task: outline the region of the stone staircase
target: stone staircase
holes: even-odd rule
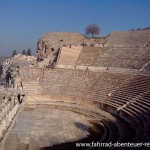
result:
[[[100,48],[92,47],[83,47],[83,48],[79,56],[75,65],[90,66],[92,66],[95,61],[95,60],[99,54]]]
[[[25,91],[25,94],[37,94],[39,86],[39,81],[24,81],[22,82],[23,88],[24,93]]]
[[[75,65],[76,62],[79,55],[82,50],[82,47],[78,47],[72,46],[71,48],[67,47],[63,47],[61,51],[61,54],[58,61],[57,65]]]

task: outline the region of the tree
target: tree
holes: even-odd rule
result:
[[[31,51],[32,50],[28,49],[27,54],[27,56],[31,56],[32,54],[31,55]]]
[[[17,56],[17,51],[15,50],[13,50],[12,55],[13,58],[16,54]]]
[[[26,55],[26,51],[24,49],[22,52],[23,55]]]
[[[135,29],[131,29],[128,31],[135,31]]]
[[[96,35],[100,34],[100,27],[99,29],[98,25],[94,24],[90,24],[92,25],[88,25],[85,29],[85,33],[88,35],[91,34],[93,38],[94,33],[95,34],[98,34]]]

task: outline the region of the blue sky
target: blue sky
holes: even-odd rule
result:
[[[134,28],[142,28],[150,26],[150,0],[0,0],[0,56],[9,56],[12,54],[12,50],[16,49],[20,53],[24,49],[30,48],[34,54],[36,50],[36,45],[39,38],[43,35],[48,32],[66,31],[73,32],[78,32],[84,35],[84,30],[87,25],[94,23],[99,25],[101,29],[101,36],[109,34],[111,31],[124,30],[128,30]]]

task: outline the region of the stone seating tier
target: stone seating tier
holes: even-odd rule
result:
[[[79,65],[80,67],[80,65],[91,66],[93,65],[96,59],[99,54],[100,48],[84,47],[81,52],[79,56],[75,65]]]
[[[51,70],[46,70],[39,86],[39,93],[44,94],[61,95],[69,96],[74,97],[83,97],[95,100],[100,100],[106,96],[113,90],[119,86],[121,84],[131,77],[130,75],[115,74],[109,73],[96,73],[91,71],[77,70],[71,70],[55,69],[55,71]]]
[[[144,67],[145,65],[145,69],[148,69],[149,64],[148,66],[149,58],[146,56],[150,55],[150,49],[146,47],[118,47],[120,48],[112,47],[83,47],[76,61],[77,62],[73,64],[76,66],[85,66],[104,67],[122,68],[133,69],[140,69]],[[58,63],[60,64],[58,65],[74,65],[72,64],[66,64],[66,63],[62,61]]]
[[[106,40],[106,44],[110,46],[121,47],[139,47],[144,46],[149,42],[150,36],[150,29],[146,29],[148,30],[142,30],[130,31],[126,31],[122,32],[124,31],[113,32],[108,36]]]
[[[62,107],[74,111],[75,108],[77,111],[80,106],[86,108],[86,110],[80,112],[85,114],[87,111],[90,116],[92,111],[89,112],[89,105],[93,111],[101,109],[108,112],[118,116],[122,118],[130,124],[131,128],[135,129],[136,134],[133,138],[135,141],[141,138],[143,134],[147,138],[146,130],[149,125],[149,105],[147,105],[149,102],[149,97],[150,77],[142,75],[126,75],[119,73],[118,74],[107,72],[94,72],[86,70],[58,69],[44,69],[46,70],[41,70],[40,75],[37,94],[29,95],[27,99],[26,103],[30,105],[39,104],[50,104],[54,103],[57,108],[62,102]],[[139,127],[140,131],[136,131],[136,127]],[[137,103],[140,104],[135,107],[133,106]],[[77,106],[72,109],[71,108],[75,105]],[[142,124],[142,126],[139,125]]]
[[[38,92],[38,88],[39,82],[38,81],[34,81],[30,82],[31,81],[26,81],[24,82],[25,81],[22,82],[23,90],[26,94],[31,94],[29,93],[34,94],[36,94]]]

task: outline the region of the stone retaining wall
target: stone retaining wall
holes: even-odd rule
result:
[[[150,71],[148,70],[142,70],[142,71],[139,69],[129,69],[123,68],[107,67],[100,67],[84,66],[80,66],[64,65],[57,65],[57,68],[72,69],[87,70],[95,72],[107,72],[116,73],[131,74],[142,74],[149,75],[150,73]]]
[[[6,90],[4,90],[0,91],[0,105],[1,103],[0,108],[0,141],[1,141],[5,133],[11,124],[21,105],[21,104],[23,101],[24,94],[18,93],[20,92],[15,93],[15,91],[10,89]]]

